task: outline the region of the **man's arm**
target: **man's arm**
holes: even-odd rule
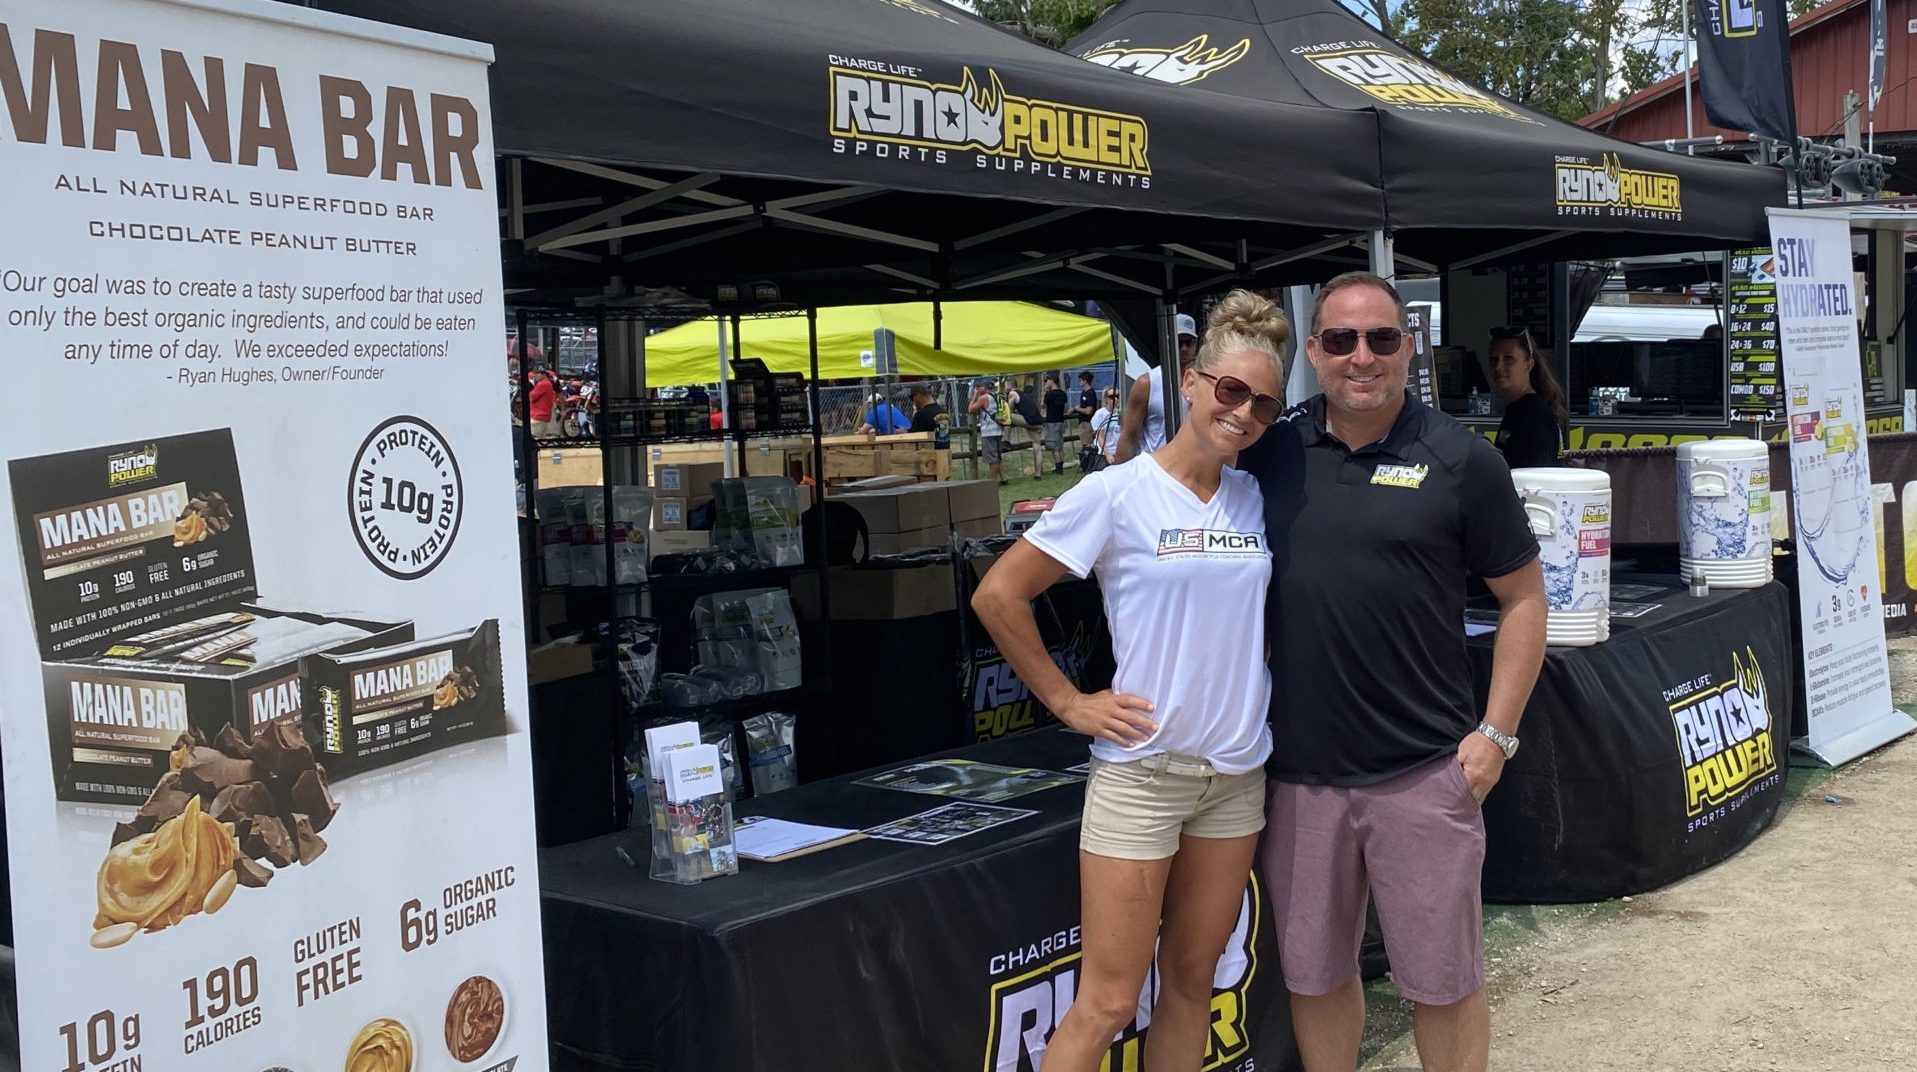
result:
[[[1537,679],[1545,652],[1548,605],[1540,559],[1535,558],[1503,577],[1486,578],[1486,584],[1499,601],[1501,613],[1493,654],[1493,666],[1483,721],[1500,732],[1515,738],[1523,711]],[[1484,736],[1473,731],[1460,744],[1459,759],[1476,796],[1481,802],[1500,779],[1505,759],[1501,748]]]
[[[1141,434],[1148,411],[1150,394],[1153,386],[1151,377],[1141,377],[1133,381],[1128,393],[1116,453],[1117,460],[1121,463],[1128,461],[1138,453]]]

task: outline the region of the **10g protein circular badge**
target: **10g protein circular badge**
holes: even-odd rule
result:
[[[348,505],[352,527],[360,548],[377,568],[396,578],[410,580],[429,574],[444,558],[457,535],[463,511],[463,485],[455,456],[442,435],[422,418],[399,415],[382,423],[369,434],[357,452],[349,479]]]

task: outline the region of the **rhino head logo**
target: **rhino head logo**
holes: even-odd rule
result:
[[[965,102],[965,120],[967,140],[988,149],[997,149],[1003,143],[1004,89],[995,70],[988,69],[989,87],[980,85],[969,66],[964,72],[960,90]]]
[[[1222,52],[1210,46],[1207,34],[1201,34],[1179,46],[1167,49],[1141,48],[1108,48],[1095,51],[1082,57],[1088,61],[1158,81],[1182,85],[1194,83],[1248,55],[1250,50],[1250,39],[1244,39]]]

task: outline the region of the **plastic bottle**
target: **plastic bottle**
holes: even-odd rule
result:
[[[1480,413],[1480,395],[1478,389],[1474,387],[1469,391],[1467,411],[1469,415],[1476,415]]]
[[[1710,589],[1707,575],[1700,569],[1692,572],[1689,581],[1689,591],[1691,596],[1696,597],[1708,596]]]

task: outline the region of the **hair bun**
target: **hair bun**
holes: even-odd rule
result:
[[[1293,335],[1289,321],[1277,304],[1244,288],[1232,291],[1214,307],[1208,319],[1208,335],[1214,337],[1228,335],[1246,336],[1266,340],[1281,354]]]

